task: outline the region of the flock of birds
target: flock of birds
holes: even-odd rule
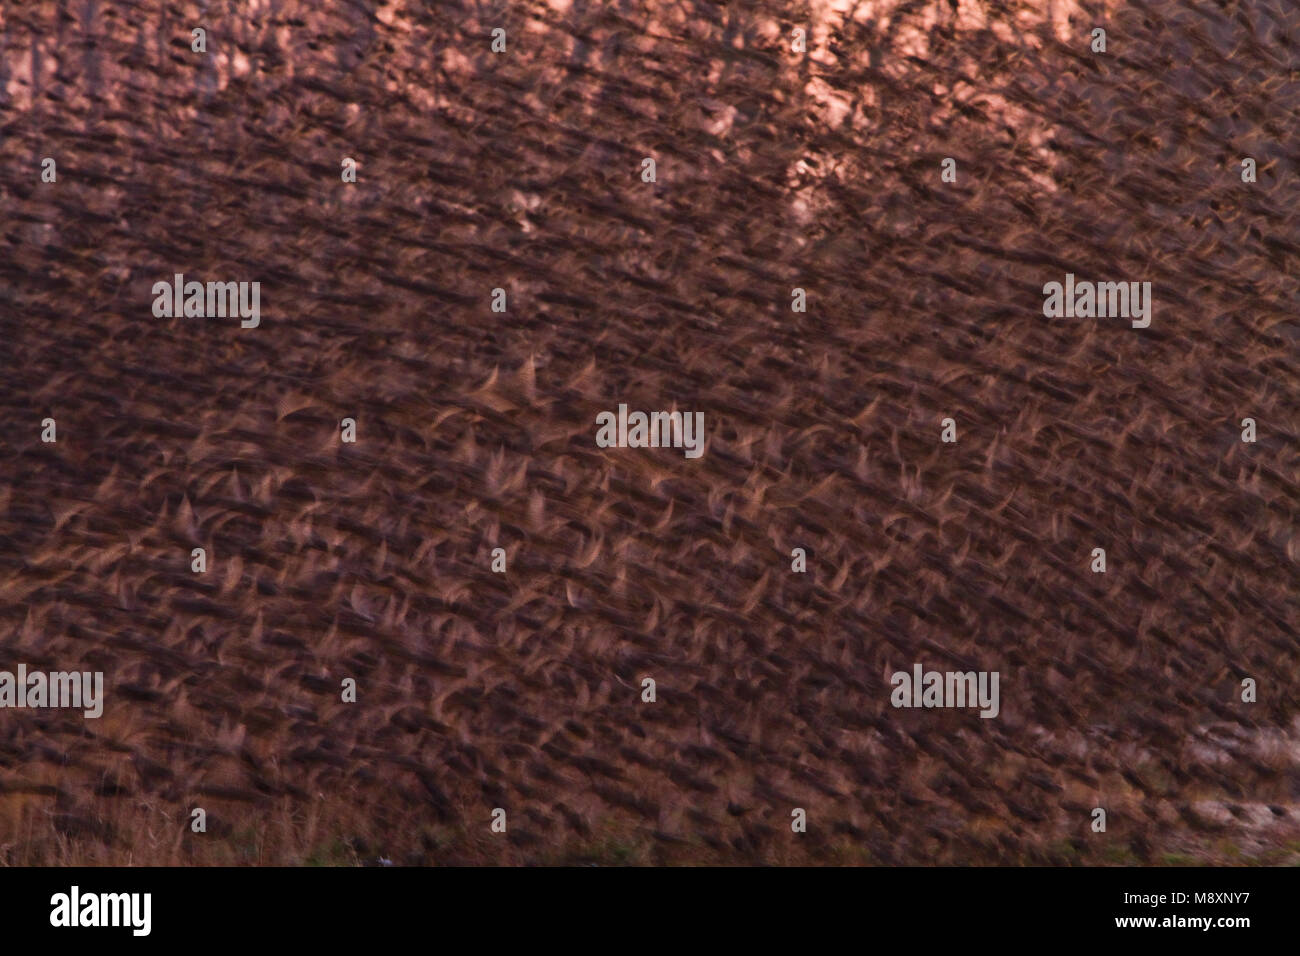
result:
[[[1158,0],[1077,11],[1060,31],[1032,26],[1037,3],[877,2],[837,13],[814,56],[790,50],[802,3],[331,4],[323,1],[46,3],[0,17],[0,668],[105,671],[105,716],[35,709],[0,713],[0,862],[791,863],[1280,862],[1300,854],[1300,651],[1297,639],[1297,308],[1300,10],[1279,0]],[[1153,283],[1153,324],[1043,318],[1041,287],[1066,275]],[[619,405],[704,411],[708,451],[599,449],[595,415]],[[912,667],[1001,673],[1001,714],[892,708],[889,676]],[[150,287],[178,271],[201,281],[261,281],[262,321],[152,317]],[[1107,53],[1089,51],[1093,14],[1105,18]],[[925,53],[890,54],[911,24]],[[191,51],[193,26],[207,28],[207,53]],[[57,160],[57,183],[41,182],[41,158]],[[1241,442],[1242,418],[1258,422],[1258,442]],[[1258,182],[1241,181],[1242,158],[1257,160]]]

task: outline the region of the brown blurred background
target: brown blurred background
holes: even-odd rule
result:
[[[1017,3],[709,3],[7,2],[0,25],[0,668],[104,670],[106,712],[0,711],[0,863],[33,863],[972,863],[1296,862],[1300,857],[1300,647],[1297,643],[1297,189],[1300,9],[1280,2]],[[1001,714],[891,708],[889,674],[912,667],[1000,672]],[[597,449],[594,416],[618,406],[704,411],[709,451]],[[1043,318],[1041,286],[1070,272],[1082,279],[1153,282],[1154,321]],[[199,281],[261,281],[261,322],[153,317],[151,286],[179,272]],[[357,419],[358,443],[340,444],[341,418]],[[489,833],[492,808],[508,810],[508,833]],[[1092,27],[1107,28],[1107,54],[1089,51]],[[941,445],[939,420],[951,416],[960,440]],[[1092,548],[1106,548],[1108,573],[1089,572]],[[58,444],[38,440],[44,417],[57,419]],[[207,810],[208,833],[189,831],[191,808]],[[40,182],[41,158],[57,160],[58,183]],[[493,547],[508,551],[507,574],[489,571]],[[792,808],[808,810],[808,833],[791,833]],[[795,547],[808,550],[808,574],[789,571]],[[206,28],[207,54],[191,52],[191,28]],[[1245,416],[1258,421],[1258,443],[1239,441]],[[944,157],[957,159],[957,184],[939,181]],[[358,161],[358,183],[340,181],[344,156]],[[507,53],[489,52],[494,27],[507,30]],[[197,546],[208,549],[207,574],[189,571]],[[1258,161],[1258,183],[1240,181],[1245,156]],[[1240,702],[1245,677],[1259,683],[1258,703]],[[496,287],[508,290],[507,314],[488,308]],[[807,290],[808,312],[791,312],[792,288]],[[790,50],[795,27],[808,31],[808,54]]]

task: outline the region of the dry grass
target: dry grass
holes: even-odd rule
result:
[[[352,4],[273,0],[250,12],[182,4],[7,4],[0,53],[0,665],[104,670],[109,700],[100,721],[48,710],[0,713],[0,861],[11,863],[679,863],[1294,862],[1300,849],[1300,649],[1297,645],[1296,137],[1300,13],[1281,4],[1157,0],[1109,14],[1111,53],[1087,53],[1088,14],[1036,27],[1035,4],[980,4],[984,26],[950,29],[931,3],[821,23],[814,57],[799,61],[785,43],[803,5],[533,4],[383,4],[373,21]],[[887,677],[913,663],[1002,673],[1002,716],[893,710]],[[1044,320],[1040,288],[1065,274],[1154,283],[1157,310],[1143,333],[1121,320]],[[618,405],[705,411],[707,454],[597,449],[594,416]],[[198,280],[261,280],[263,322],[152,318],[150,286],[178,271]],[[189,53],[188,27],[207,21],[212,57]],[[489,31],[509,27],[509,56],[487,53]],[[642,156],[658,157],[658,185],[639,182]],[[58,185],[38,182],[42,156],[58,159]],[[809,574],[789,574],[791,548],[808,549]],[[1260,681],[1258,704],[1237,701],[1243,676]],[[509,314],[489,313],[491,288],[509,290]],[[945,415],[959,421],[958,445],[937,442]],[[339,182],[342,157],[360,161],[360,183]],[[509,810],[508,836],[487,832],[496,806]],[[942,157],[959,160],[957,185],[938,182]],[[339,444],[342,417],[358,420],[358,445]],[[188,832],[191,807],[208,810],[209,833]],[[809,833],[790,833],[790,808],[808,809]],[[1259,184],[1240,183],[1238,162],[1258,159]],[[210,550],[206,576],[188,570],[194,546]],[[1258,419],[1259,443],[1239,442],[1239,420]],[[1107,548],[1109,573],[1087,573],[1095,546]],[[58,419],[58,444],[38,442],[44,416]],[[1096,805],[1109,808],[1108,833],[1088,832]],[[790,312],[792,287],[808,289],[808,314]],[[507,575],[488,571],[495,546],[510,554]],[[640,703],[642,677],[657,679],[659,702]],[[359,703],[340,702],[344,677],[358,680]]]

